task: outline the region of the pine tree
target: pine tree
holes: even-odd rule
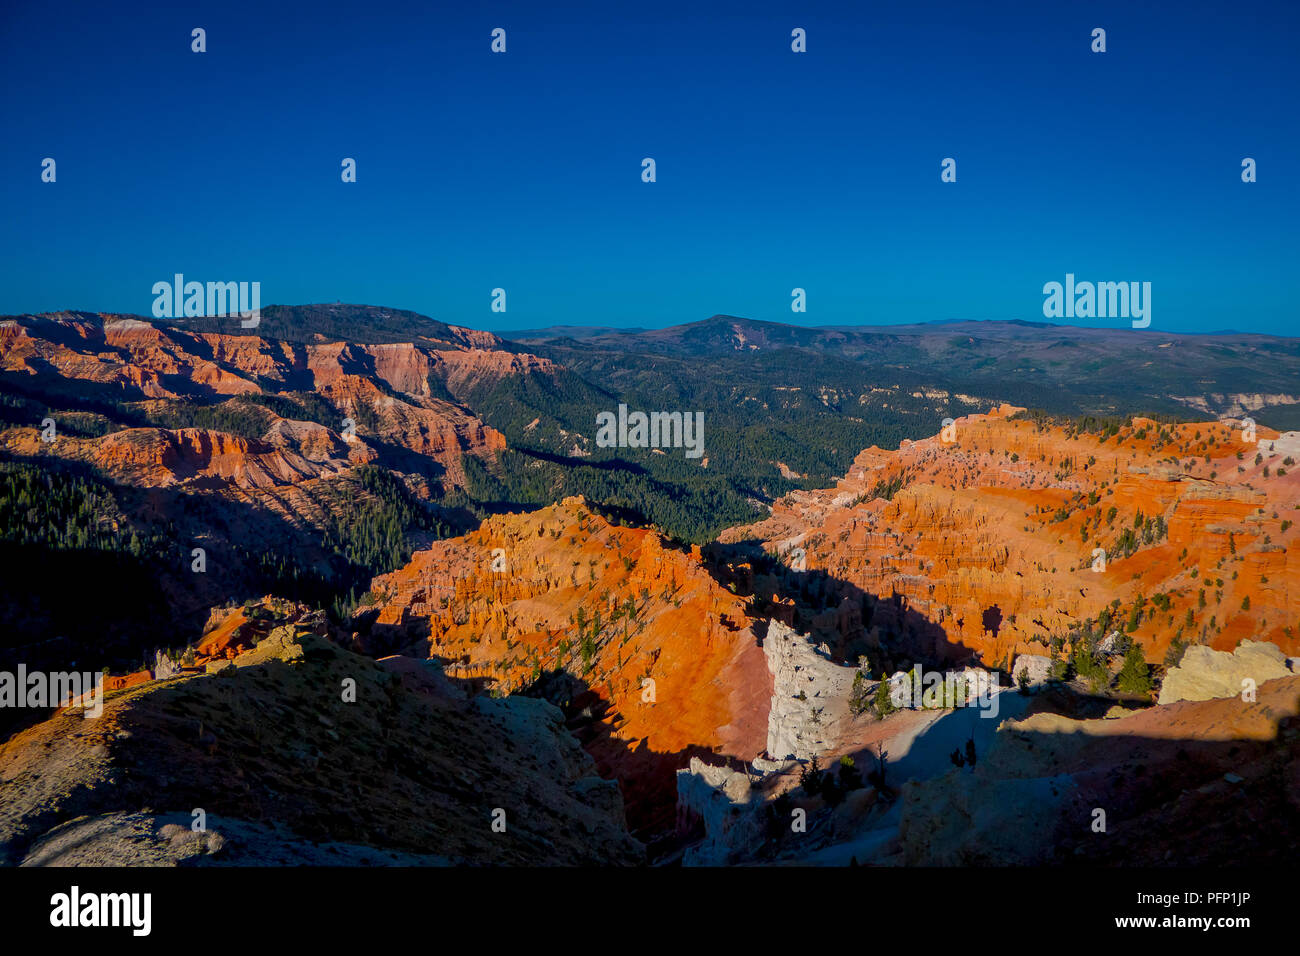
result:
[[[863,784],[861,775],[852,757],[846,755],[840,758],[839,767],[839,783],[842,790],[848,791],[860,788]]]
[[[822,784],[821,773],[817,756],[813,755],[810,764],[801,769],[800,776],[800,784],[803,790],[810,796],[814,796],[820,793]]]
[[[1118,677],[1118,688],[1122,693],[1140,696],[1148,696],[1152,689],[1149,668],[1139,645],[1135,643],[1129,647],[1125,656],[1123,666]]]
[[[878,716],[882,718],[892,714],[896,709],[891,696],[888,681],[882,679],[877,688],[875,696],[875,706]]]
[[[850,710],[855,715],[859,715],[866,711],[870,704],[870,699],[866,689],[867,679],[865,674],[860,670],[854,676],[850,697]]]

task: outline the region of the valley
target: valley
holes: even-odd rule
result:
[[[1296,830],[1300,507],[1294,340],[1254,336],[1157,336],[1007,322],[813,330],[723,317],[658,331],[540,330],[510,340],[396,310],[340,305],[265,308],[259,328],[77,312],[0,320],[0,542],[9,563],[0,667],[106,670],[107,717],[83,734],[75,711],[5,713],[0,746],[0,856],[11,863],[163,861],[188,865],[340,859],[389,863],[760,864],[1230,863],[1274,851],[1221,809],[1244,796],[1285,835]],[[700,456],[597,438],[600,420],[626,407],[702,416]],[[996,718],[959,696],[930,709],[897,703],[895,690],[921,671],[996,683]],[[200,842],[162,833],[200,799],[225,836]],[[1144,839],[1087,840],[1094,806],[1143,825]],[[332,763],[362,759],[376,782],[347,786]],[[1194,847],[1178,838],[1178,820],[1204,828]],[[497,810],[515,837],[491,841]]]

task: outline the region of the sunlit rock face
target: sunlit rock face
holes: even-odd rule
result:
[[[677,771],[695,754],[721,754],[747,762],[764,750],[772,679],[744,600],[720,584],[704,563],[698,549],[675,549],[653,530],[611,525],[578,496],[528,514],[494,516],[469,535],[434,543],[402,569],[375,579],[372,586],[374,624],[357,639],[371,653],[400,647],[447,661],[448,674],[505,692],[540,691],[570,711],[602,771],[622,782],[632,824],[661,831],[673,829]]]
[[[764,641],[764,651],[773,675],[773,694],[770,708],[766,751],[770,758],[779,760],[791,757],[803,760],[826,753],[839,740],[843,726],[850,716],[849,699],[856,669],[838,665],[830,660],[824,648],[813,648],[806,638],[780,622],[773,622],[768,628]]]
[[[376,440],[431,459],[442,468],[447,485],[464,483],[463,455],[490,458],[505,447],[504,437],[461,404],[457,397],[510,376],[554,371],[554,365],[543,358],[503,350],[501,340],[489,334],[449,328],[447,342],[423,344],[300,343],[280,341],[247,332],[201,332],[98,313],[63,313],[10,320],[0,327],[0,371],[28,377],[58,378],[102,397],[110,393],[122,399],[193,399],[205,402],[242,395],[313,393],[332,411],[328,437],[294,434],[304,422],[287,427],[273,414],[273,427],[263,439],[278,446],[317,445],[317,453],[304,456],[319,463],[321,443],[334,444],[351,418],[360,449]],[[240,466],[237,448],[224,457],[229,467],[217,474],[244,486],[287,481],[302,471],[296,462]],[[161,481],[145,460],[141,483]],[[337,448],[331,458],[355,461],[359,454]],[[123,452],[111,447],[101,454],[111,462]],[[362,450],[360,458],[374,457],[372,451]]]
[[[1231,654],[1202,646],[1188,648],[1179,665],[1169,670],[1162,684],[1158,701],[1163,704],[1186,700],[1195,701],[1253,695],[1259,685],[1267,681],[1293,675],[1292,665],[1273,643],[1243,641]]]
[[[1244,639],[1268,640],[1289,654],[1300,650],[1300,551],[1295,547],[1300,503],[1300,473],[1286,463],[1289,438],[1261,428],[1252,443],[1233,422],[1163,425],[1137,418],[1111,435],[1034,422],[1005,406],[993,413],[957,419],[945,434],[903,444],[898,450],[866,449],[834,489],[794,492],[777,502],[769,519],[724,533],[724,541],[757,540],[789,564],[795,554],[806,572],[824,572],[846,598],[867,594],[881,599],[871,621],[855,622],[841,611],[810,619],[812,638],[838,648],[855,636],[893,648],[899,656],[978,660],[1009,669],[1020,654],[1048,655],[1050,640],[1101,616],[1111,603],[1110,627],[1132,634],[1152,663],[1159,663],[1174,640],[1229,651]],[[779,596],[772,595],[771,611],[781,612]]]

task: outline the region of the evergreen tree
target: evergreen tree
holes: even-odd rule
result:
[[[1124,659],[1124,663],[1119,675],[1118,682],[1119,690],[1126,694],[1145,696],[1149,695],[1152,689],[1149,668],[1139,645],[1135,643],[1129,647]]]
[[[840,758],[839,767],[839,785],[845,792],[860,788],[863,784],[861,775],[852,757],[846,755]]]
[[[888,681],[882,679],[878,685],[875,696],[875,708],[878,716],[882,718],[890,715],[897,709],[894,704],[890,693],[890,689]]]

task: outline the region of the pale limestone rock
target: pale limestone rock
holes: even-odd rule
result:
[[[1012,672],[1012,679],[1015,686],[1019,686],[1021,670],[1027,670],[1029,686],[1038,686],[1046,683],[1051,670],[1052,660],[1049,656],[1033,654],[1021,654],[1015,660]]]
[[[1273,454],[1277,456],[1295,456],[1300,455],[1300,431],[1281,432],[1276,439],[1270,441],[1266,440]]]
[[[1119,643],[1122,636],[1120,630],[1112,630],[1097,646],[1098,652],[1108,657],[1114,656],[1119,653]]]
[[[887,678],[890,699],[896,707],[910,707],[913,694],[913,679],[910,671],[898,671]]]
[[[774,675],[774,689],[769,715],[767,745],[767,756],[777,761],[788,758],[807,759],[825,752],[837,741],[844,726],[851,718],[849,699],[856,668],[835,665],[824,648],[812,648],[806,638],[779,621],[772,621],[763,642],[770,672]]]
[[[1257,686],[1267,681],[1292,674],[1286,658],[1275,644],[1243,640],[1233,653],[1217,651],[1203,645],[1193,645],[1186,650],[1180,664],[1165,675],[1157,702],[1162,705],[1184,700],[1198,701],[1239,696],[1242,692],[1243,679],[1252,678]]]
[[[153,671],[156,680],[166,680],[181,674],[180,662],[174,660],[163,651],[159,650],[155,655]]]
[[[723,766],[712,766],[693,756],[688,768],[677,771],[678,812],[680,821],[692,813],[702,819],[706,836],[701,843],[688,849],[682,861],[687,865],[715,866],[727,864],[733,850],[756,846],[762,839],[762,818],[756,811],[762,804],[762,797],[754,789],[747,775]]]
[[[891,700],[895,707],[914,709],[942,709],[957,706],[973,706],[982,700],[987,701],[999,685],[998,673],[975,667],[967,667],[962,670],[938,671],[898,672],[889,678]]]
[[[1000,679],[997,672],[978,667],[968,666],[958,673],[959,687],[964,683],[963,699],[968,703],[972,703],[982,699],[986,700],[1000,685]]]

